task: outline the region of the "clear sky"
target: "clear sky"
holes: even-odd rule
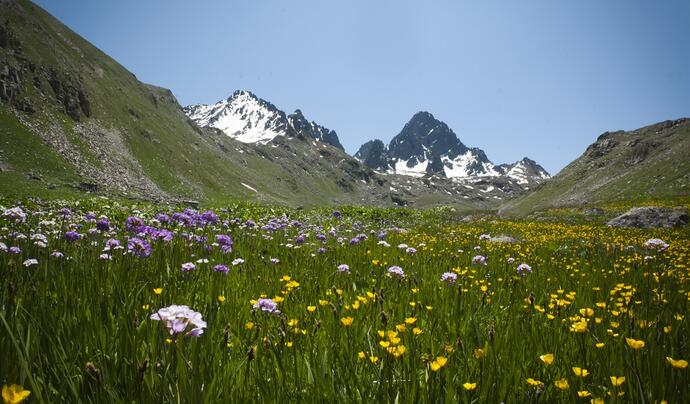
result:
[[[427,110],[448,124],[466,145],[483,148],[494,163],[512,162],[529,155],[554,175],[606,130],[630,130],[659,121],[690,116],[690,0],[582,0],[466,1],[346,0],[187,0],[36,0],[38,4],[133,72],[140,80],[172,89],[182,105],[214,102],[227,97],[236,89],[247,89],[289,113],[300,107],[307,118],[337,131],[346,150],[353,154],[363,142],[376,137],[388,142],[418,110]]]

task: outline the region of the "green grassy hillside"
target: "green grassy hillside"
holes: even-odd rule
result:
[[[592,205],[626,201],[630,203],[661,199],[671,199],[690,195],[690,119],[682,119],[673,121],[666,121],[628,132],[622,131],[604,133],[577,159],[571,163],[550,180],[542,184],[531,193],[502,205],[501,212],[508,214],[522,214],[538,210],[557,207]]]

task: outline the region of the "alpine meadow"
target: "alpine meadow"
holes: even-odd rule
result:
[[[324,403],[690,403],[690,118],[690,80],[682,72],[690,62],[690,6],[678,0],[653,7],[638,1],[512,4],[501,2],[351,2],[342,4],[300,0],[288,5],[277,1],[119,2],[0,0],[0,381],[3,403]],[[144,84],[131,70],[172,88]],[[657,48],[659,56],[644,62],[640,56]],[[606,131],[608,124],[628,129]]]

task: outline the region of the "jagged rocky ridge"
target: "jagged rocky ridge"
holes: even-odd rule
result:
[[[201,104],[186,106],[184,110],[188,117],[201,127],[212,127],[220,130],[232,138],[245,143],[253,143],[266,144],[278,136],[299,137],[311,139],[329,144],[339,149],[344,150],[335,131],[326,128],[314,122],[309,122],[299,109],[289,115],[277,108],[271,103],[258,97],[249,91],[243,90],[237,90],[230,97],[213,104]]]
[[[369,167],[383,173],[398,174],[421,177],[426,176],[465,179],[479,179],[483,177],[505,177],[523,185],[538,183],[550,177],[546,170],[528,157],[511,164],[496,165],[489,160],[484,151],[478,148],[470,148],[464,145],[453,131],[444,122],[437,120],[430,112],[417,112],[398,134],[394,137],[388,145],[377,139],[368,142],[361,146],[355,157]]]

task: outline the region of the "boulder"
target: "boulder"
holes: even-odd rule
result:
[[[633,208],[621,215],[610,220],[606,226],[620,228],[626,227],[639,228],[679,227],[685,225],[688,221],[688,217],[686,209],[681,207],[673,208],[664,208],[651,206],[649,207],[641,207]]]

